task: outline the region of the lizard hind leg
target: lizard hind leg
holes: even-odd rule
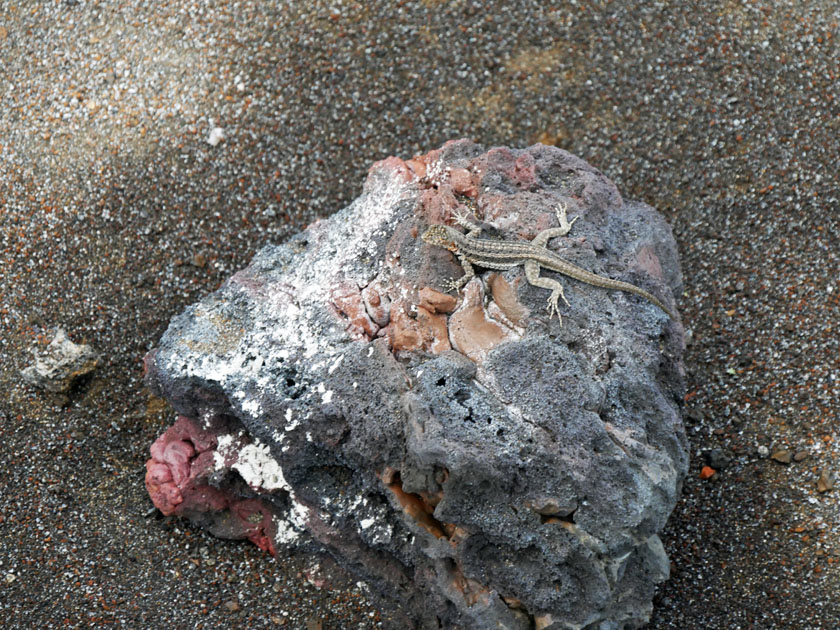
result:
[[[528,259],[524,264],[526,277],[529,283],[533,286],[551,290],[551,293],[547,301],[548,305],[549,319],[555,314],[562,323],[562,319],[559,312],[558,302],[561,298],[568,307],[570,305],[564,294],[563,286],[558,281],[548,278],[539,276],[539,272],[540,268],[538,263]]]
[[[555,210],[555,212],[560,228],[565,232],[561,235],[566,235],[571,230],[572,226],[579,216],[576,216],[569,222],[566,215],[567,207],[567,203],[559,203]]]
[[[559,204],[555,211],[559,223],[559,227],[546,229],[539,233],[531,242],[535,247],[546,247],[549,240],[556,237],[566,236],[571,229],[573,224],[579,217],[574,217],[571,221],[567,220],[566,213],[566,204]]]

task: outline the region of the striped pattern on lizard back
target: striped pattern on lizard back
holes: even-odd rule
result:
[[[530,242],[514,241],[498,241],[479,237],[481,228],[471,223],[462,215],[455,215],[456,222],[470,230],[464,234],[449,226],[441,225],[431,225],[422,237],[425,242],[448,249],[457,256],[464,270],[464,276],[457,280],[450,281],[449,288],[459,290],[475,275],[472,265],[495,270],[504,270],[523,264],[529,284],[553,291],[548,299],[549,318],[555,313],[561,319],[556,304],[560,298],[569,306],[560,283],[553,279],[539,276],[539,268],[545,268],[597,287],[628,292],[644,297],[673,318],[671,311],[659,300],[647,291],[629,283],[598,275],[577,266],[563,259],[546,248],[549,239],[567,235],[577,217],[570,221],[566,220],[565,205],[555,210],[561,227],[544,230]]]

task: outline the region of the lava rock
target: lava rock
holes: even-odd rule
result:
[[[817,481],[817,488],[818,492],[823,493],[830,491],[834,488],[835,483],[835,479],[833,474],[826,470],[822,470],[819,477]]]
[[[724,470],[731,462],[733,458],[732,452],[721,448],[715,448],[708,451],[704,452],[704,457],[708,465],[716,470]]]
[[[521,266],[502,272],[478,273],[457,301],[441,289],[462,271],[450,252],[427,245],[418,237],[429,224],[445,222],[465,207],[476,209],[499,237],[519,241],[555,224],[554,208],[563,203],[578,220],[568,237],[548,244],[581,267],[644,287],[671,306],[682,285],[675,245],[666,221],[647,205],[624,201],[613,184],[594,168],[565,151],[539,144],[524,150],[484,149],[466,140],[406,161],[391,157],[373,166],[361,197],[330,219],[317,222],[281,246],[268,246],[219,290],[173,319],[160,344],[146,359],[148,386],[175,406],[180,420],[154,444],[146,478],[149,493],[163,513],[183,515],[221,535],[249,538],[273,553],[293,547],[326,549],[347,569],[369,584],[383,606],[402,611],[406,628],[634,628],[648,620],[655,584],[667,578],[670,565],[658,536],[675,504],[688,466],[687,446],[682,421],[684,335],[682,325],[642,298],[561,278],[570,306],[561,305],[563,323],[546,315],[547,290],[527,284]]]
[[[51,392],[63,394],[70,390],[74,383],[80,378],[92,372],[99,365],[100,359],[99,355],[91,346],[76,344],[69,339],[63,329],[57,328],[53,339],[42,352],[34,351],[35,363],[20,372],[24,380],[33,385]]]
[[[789,465],[792,460],[792,456],[790,452],[786,449],[778,449],[773,452],[770,456],[772,460],[784,465]]]

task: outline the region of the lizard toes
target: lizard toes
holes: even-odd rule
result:
[[[447,293],[453,291],[457,294],[459,294],[461,289],[460,283],[455,280],[451,279],[444,283],[445,289]]]

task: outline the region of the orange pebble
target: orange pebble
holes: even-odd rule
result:
[[[716,474],[716,470],[709,466],[703,466],[700,473],[699,477],[702,479],[706,479],[710,478]]]

